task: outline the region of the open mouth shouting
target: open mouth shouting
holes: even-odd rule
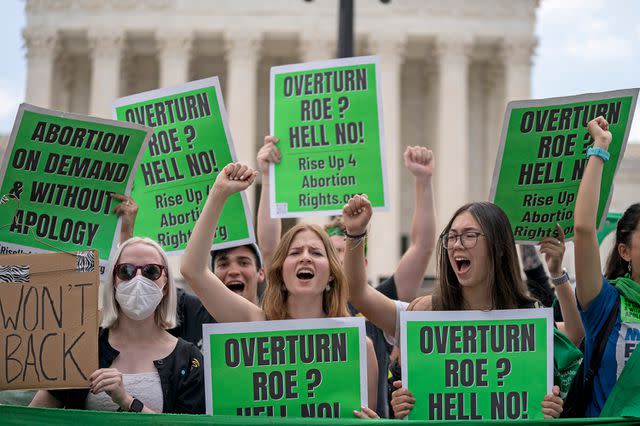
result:
[[[298,269],[296,273],[296,277],[301,281],[309,281],[315,277],[315,273],[311,268],[303,267],[299,269]]]
[[[455,265],[455,271],[458,275],[462,275],[466,273],[470,270],[471,265],[471,261],[466,257],[458,255],[454,257]]]
[[[226,286],[231,290],[236,293],[242,293],[244,290],[246,285],[242,282],[238,281],[230,281],[226,283]]]

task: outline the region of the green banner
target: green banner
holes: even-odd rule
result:
[[[559,98],[510,102],[505,115],[499,151],[491,189],[490,199],[505,211],[511,223],[515,238],[517,243],[538,242],[548,236],[555,235],[556,222],[562,226],[567,239],[573,238],[574,207],[578,189],[587,160],[586,153],[592,142],[586,127],[590,120],[601,115],[608,120],[613,139],[609,147],[610,160],[606,162],[603,173],[597,223],[598,228],[604,223],[611,198],[613,178],[624,153],[636,104],[638,89],[616,91]]]
[[[252,418],[228,416],[210,416],[179,414],[147,414],[120,412],[106,412],[75,410],[33,408],[16,406],[6,406],[0,405],[0,416],[3,426],[25,426],[46,424],[60,426],[76,426],[80,424],[88,424],[95,426],[133,425],[138,426],[215,425],[227,426],[265,425],[265,419],[260,417]],[[399,424],[397,420],[391,420],[333,419],[310,419],[278,418],[276,424],[284,426],[311,426],[344,425],[361,426],[365,424],[380,426],[390,426]],[[633,418],[611,417],[609,418],[557,419],[530,421],[525,422],[527,426],[597,425],[637,425],[638,420]],[[434,426],[478,425],[485,424],[480,421],[442,421],[440,422],[411,422],[415,425]],[[513,421],[492,421],[492,426],[504,425],[512,426]]]
[[[218,173],[229,163],[237,161],[229,129],[218,78],[212,77],[178,86],[150,91],[118,99],[114,104],[117,120],[143,124],[153,128],[154,132],[143,158],[133,187],[132,196],[139,206],[133,235],[150,237],[159,243],[167,253],[178,254],[183,252],[212,185]],[[244,192],[232,196],[225,204],[212,245],[218,249],[255,242],[251,215]]]
[[[494,420],[543,419],[540,403],[552,387],[553,355],[552,309],[494,310],[493,311],[401,312],[402,376],[403,386],[410,390],[416,399],[415,405],[409,416],[410,420]]]
[[[112,212],[118,202],[111,198],[110,193],[130,194],[133,177],[152,131],[142,126],[49,110],[22,103],[19,109],[0,171],[0,254],[63,251],[71,252],[95,249],[99,251],[101,275],[112,252],[118,243],[120,227],[117,216]]]
[[[387,210],[388,204],[386,169],[380,93],[380,77],[377,57],[360,57],[275,67],[271,69],[270,103],[271,115],[271,134],[279,138],[278,147],[282,155],[281,164],[272,164],[270,176],[271,217],[297,217],[332,214],[341,214],[342,207],[354,194],[366,193],[375,210]]]
[[[359,410],[362,405],[367,405],[367,389],[365,327],[363,318],[331,318],[324,319],[272,321],[246,323],[204,324],[203,350],[205,363],[205,381],[207,413],[217,415],[326,418],[353,418],[353,410]]]

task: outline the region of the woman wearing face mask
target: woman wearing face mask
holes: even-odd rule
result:
[[[108,271],[107,280],[101,288],[103,302],[101,328],[99,338],[99,368],[89,378],[89,389],[50,391],[40,390],[30,404],[36,407],[58,407],[107,411],[157,412],[198,414],[205,413],[202,356],[195,346],[171,335],[166,330],[176,326],[176,289],[168,267],[167,255],[156,242],[147,238],[134,237],[128,240],[120,246]]]
[[[326,233],[316,225],[298,224],[283,235],[273,254],[267,275],[267,285],[264,295],[262,307],[257,306],[230,290],[208,268],[208,255],[221,212],[228,197],[249,187],[255,179],[256,172],[245,165],[234,163],[226,166],[218,175],[190,238],[182,259],[181,272],[208,311],[220,322],[235,322],[336,317],[348,317],[347,302],[347,285],[340,260]],[[377,363],[372,342],[367,339],[368,392],[369,408],[363,406],[363,411],[354,413],[357,417],[378,417],[374,411],[377,397]]]
[[[520,273],[514,239],[508,219],[503,211],[493,203],[469,203],[458,209],[445,228],[437,247],[438,282],[433,294],[416,299],[407,307],[406,303],[392,300],[367,285],[364,263],[364,249],[360,241],[348,238],[344,262],[352,304],[372,322],[390,336],[399,336],[400,311],[405,309],[430,311],[516,309],[534,307],[534,300],[528,297]],[[357,195],[343,208],[343,220],[349,235],[364,236],[372,214],[371,205],[367,197]],[[405,417],[413,407],[415,399],[408,389],[398,389],[393,394],[391,404],[396,418]],[[545,418],[559,417],[563,404],[558,387],[554,386],[551,394],[547,395],[541,403]],[[394,386],[401,387],[399,380]]]

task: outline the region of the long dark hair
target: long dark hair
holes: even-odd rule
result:
[[[512,309],[526,307],[533,307],[534,300],[529,297],[525,286],[522,280],[515,246],[515,242],[509,221],[502,209],[494,204],[486,202],[476,202],[464,205],[456,211],[442,233],[443,235],[448,233],[456,217],[465,212],[469,212],[476,220],[480,226],[488,245],[489,267],[489,289],[492,309]],[[438,284],[433,295],[432,302],[433,310],[465,310],[461,286],[450,262],[441,237],[437,242]]]
[[[625,275],[629,270],[629,262],[623,259],[619,253],[618,248],[619,244],[624,244],[630,247],[631,241],[631,236],[633,232],[638,226],[640,219],[640,203],[635,203],[628,208],[617,223],[615,243],[614,247],[611,252],[607,262],[605,275],[609,279],[614,279]],[[640,268],[640,265],[635,266]]]

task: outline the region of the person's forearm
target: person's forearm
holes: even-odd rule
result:
[[[124,220],[121,226],[120,239],[120,244],[121,244],[129,239],[133,237],[133,225],[129,225],[124,223]]]
[[[572,342],[578,346],[585,335],[585,331],[582,322],[577,305],[575,294],[568,280],[566,283],[560,284],[555,286],[556,296],[558,300],[564,321],[566,334]]]
[[[368,286],[366,273],[364,247],[365,239],[355,240],[347,239],[343,264],[345,273],[349,287],[349,294],[351,301],[355,303],[363,297]]]
[[[580,184],[575,206],[574,229],[574,245],[576,280],[576,295],[583,309],[587,309],[592,300],[597,296],[601,288],[601,274],[600,257],[595,225],[598,206],[602,172],[604,167],[602,158],[590,156]]]
[[[204,207],[195,225],[182,258],[181,273],[188,279],[194,275],[200,274],[208,269],[209,254],[216,229],[222,210],[227,199],[228,195],[222,193],[214,186],[210,191]],[[194,283],[201,282],[197,279]]]
[[[436,229],[435,220],[435,206],[431,181],[431,177],[424,179],[416,179],[415,192],[415,201],[411,231],[411,244],[400,260],[395,272],[395,282],[399,300],[408,301],[414,299],[423,281],[424,274],[431,256],[434,250]]]
[[[257,236],[258,242],[266,267],[270,265],[271,259],[279,241],[281,233],[281,220],[271,218],[270,213],[270,183],[268,174],[263,174],[262,179],[262,185],[258,210],[257,221]]]
[[[412,221],[411,236],[412,243],[424,248],[432,251],[435,243],[436,227],[435,221],[436,213],[431,176],[423,180],[416,179],[415,190],[415,203]]]
[[[596,232],[596,223],[601,183],[602,173],[604,166],[603,159],[593,155],[589,157],[579,188],[575,206],[574,229],[576,234],[583,234],[587,233],[591,234]]]

